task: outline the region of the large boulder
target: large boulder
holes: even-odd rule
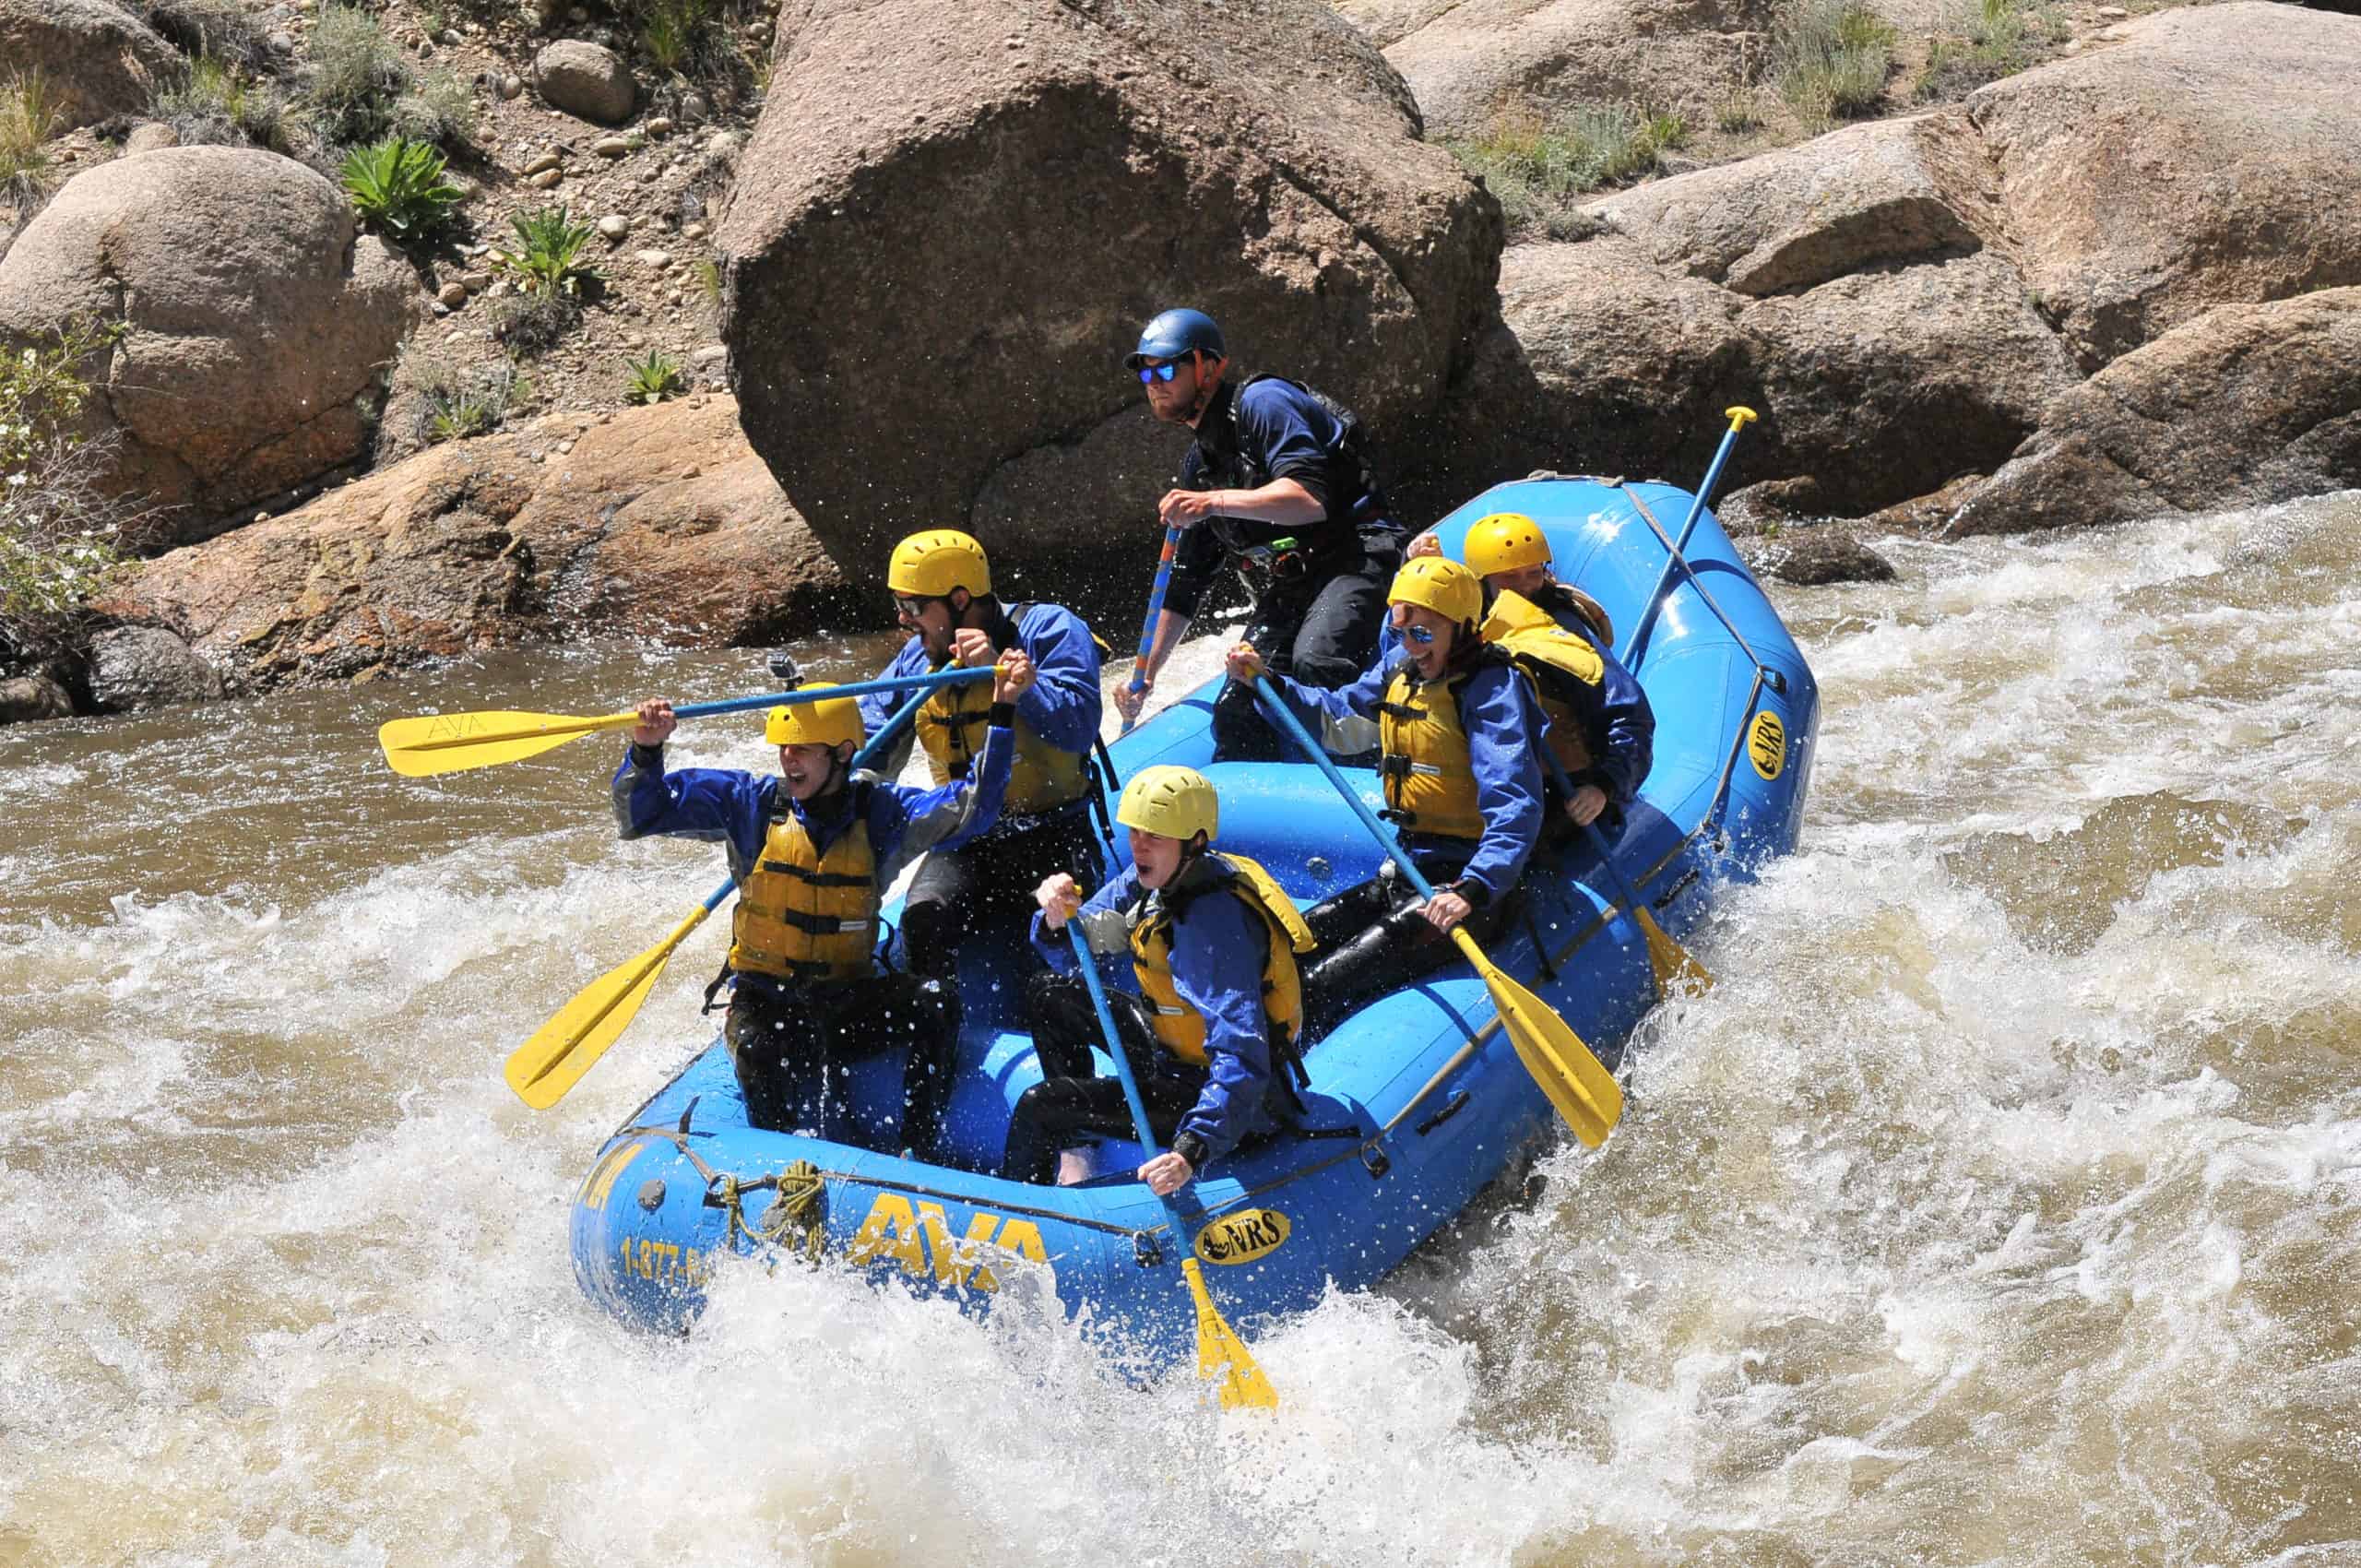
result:
[[[2027,280],[2086,370],[2093,369],[2220,303],[2263,302],[2361,281],[2361,203],[2355,200],[2361,133],[2361,18],[2257,0],[2161,12],[2121,29],[2121,43],[1999,81],[1971,95],[1967,108],[1989,151]]]
[[[1847,127],[1807,142],[1736,162],[1648,183],[1591,203],[1583,211],[1609,230],[1634,237],[1653,262],[1755,297],[1797,291],[1886,264],[1907,264],[1975,252],[2002,231],[1985,153],[1963,111],[1954,110]]]
[[[1610,235],[1581,243],[1513,246],[1503,258],[1501,289],[1504,324],[1460,393],[1440,443],[1460,455],[1452,481],[1460,490],[1536,468],[1694,482],[1722,434],[1725,407],[1744,402],[1765,417],[1745,438],[1739,469],[1750,479],[1797,478],[1786,502],[1794,509],[1852,516],[1931,491],[1964,472],[1989,473],[2036,427],[2042,408],[2077,383],[2073,365],[2027,301],[2011,267],[1990,253],[1938,249],[1907,267],[1889,258],[1799,292],[1756,300],[1697,277],[1686,264],[1660,265],[1634,237]]]
[[[1952,533],[2009,532],[2048,527],[2118,522],[2234,505],[2264,504],[2361,485],[2361,288],[2344,288],[2272,303],[2220,306],[2116,362],[2046,410],[2041,429],[2010,462],[1968,498],[1948,526]]]
[[[120,433],[105,487],[161,508],[133,544],[153,549],[217,532],[232,512],[363,455],[383,390],[383,374],[416,308],[419,288],[412,271],[376,238],[358,234],[350,203],[318,172],[267,150],[213,147],[172,148],[101,165],[72,179],[0,258],[0,344],[32,342],[67,320],[89,315],[122,324],[123,333],[89,371],[101,394],[86,406],[92,434]]]
[[[0,77],[37,71],[61,120],[58,130],[70,130],[143,108],[154,84],[166,79],[181,65],[180,57],[168,42],[143,22],[107,0],[0,0]]]
[[[1186,434],[1152,426],[1121,360],[1145,317],[1172,303],[1196,303],[1223,321],[1239,366],[1294,374],[1352,404],[1382,437],[1431,408],[1489,315],[1501,227],[1497,205],[1442,149],[1424,145],[1410,94],[1372,46],[1315,0],[1268,0],[1246,8],[1151,0],[1120,7],[1035,0],[816,0],[782,17],[765,113],[742,160],[719,244],[727,258],[723,327],[749,437],[838,560],[868,567],[914,525],[969,525],[1003,560],[1075,558],[1145,516],[1177,464]]]
[[[1683,108],[1694,118],[1759,67],[1773,7],[1770,0],[1470,0],[1446,6],[1364,2],[1347,11],[1365,13],[1391,60],[1408,80],[1433,137],[1466,138],[1481,135],[1500,115],[1561,113],[1579,107],[1635,102],[1650,109]]]
[[[299,682],[346,680],[477,649],[605,636],[694,646],[769,644],[812,634],[821,624],[854,627],[874,606],[844,594],[842,579],[739,433],[734,400],[718,396],[630,411],[578,431],[571,419],[433,449],[279,517],[144,563],[101,610],[121,621],[172,628],[243,692]]]

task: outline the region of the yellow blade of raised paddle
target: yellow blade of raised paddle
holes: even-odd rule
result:
[[[1218,1397],[1224,1408],[1276,1408],[1276,1393],[1238,1335],[1218,1313],[1195,1256],[1184,1255],[1180,1264],[1194,1301],[1197,1321],[1198,1370],[1201,1379],[1219,1382]]]
[[[1633,911],[1642,929],[1659,992],[1664,993],[1676,980],[1701,992],[1712,985],[1712,976],[1698,960],[1660,927],[1645,907],[1633,905]]]
[[[1588,1147],[1599,1146],[1619,1119],[1623,1097],[1612,1075],[1576,1032],[1543,1001],[1510,978],[1488,958],[1466,932],[1454,928],[1451,936],[1486,981],[1503,1026],[1525,1065],[1579,1139]]]
[[[703,905],[666,938],[587,986],[510,1056],[504,1070],[506,1083],[531,1109],[546,1109],[560,1100],[622,1033],[646,1001],[674,950],[710,911]]]
[[[639,721],[634,711],[592,717],[508,711],[486,711],[408,718],[388,721],[378,731],[381,747],[390,766],[403,776],[422,777],[517,761],[548,751],[587,733],[632,727]]]

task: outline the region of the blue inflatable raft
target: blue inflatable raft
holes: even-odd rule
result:
[[[629,1324],[677,1332],[695,1317],[714,1271],[727,1257],[820,1257],[985,1313],[1016,1269],[1044,1270],[1070,1316],[1088,1304],[1092,1331],[1119,1340],[1124,1359],[1152,1368],[1179,1363],[1196,1344],[1180,1249],[1192,1246],[1222,1313],[1249,1338],[1273,1317],[1310,1308],[1329,1284],[1361,1289],[1380,1279],[1557,1126],[1550,1107],[1498,1024],[1485,986],[1464,963],[1367,1006],[1309,1049],[1309,1114],[1300,1130],[1244,1148],[1180,1194],[1184,1229],[1130,1172],[1143,1157],[1131,1144],[1107,1145],[1094,1182],[1056,1189],[994,1177],[1013,1102],[1039,1075],[1016,1010],[1031,950],[1013,932],[1001,946],[972,943],[961,958],[967,1025],[940,1166],[825,1140],[751,1129],[724,1049],[716,1040],[610,1139],[579,1188],[571,1220],[575,1272],[588,1297]],[[1653,769],[1611,847],[1619,879],[1584,845],[1535,856],[1525,877],[1528,915],[1489,949],[1496,963],[1548,1001],[1610,1067],[1658,994],[1642,932],[1619,894],[1628,885],[1676,938],[1694,927],[1717,888],[1793,847],[1812,757],[1818,691],[1799,650],[1709,511],[1639,648],[1635,670],[1658,719]],[[1112,744],[1121,775],[1157,762],[1202,767],[1221,791],[1221,848],[1257,858],[1303,906],[1374,873],[1382,853],[1311,765],[1208,764],[1211,683]],[[1494,511],[1527,513],[1549,534],[1558,572],[1607,607],[1625,654],[1693,498],[1672,486],[1539,476],[1489,490],[1439,526],[1454,557],[1469,523]],[[852,1093],[879,1106],[899,1103],[901,1061],[891,1055],[861,1065]],[[1375,773],[1347,773],[1372,806],[1382,803]]]

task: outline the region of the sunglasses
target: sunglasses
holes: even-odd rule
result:
[[[1158,382],[1170,383],[1184,362],[1175,360],[1158,365],[1139,367],[1137,374],[1142,384],[1147,385]]]
[[[1400,628],[1402,635],[1408,640],[1423,646],[1432,645],[1435,634],[1432,628],[1425,625],[1412,624]]]
[[[896,595],[892,597],[892,603],[899,614],[914,622],[921,619],[928,605],[942,601],[942,596],[929,596],[908,597]]]

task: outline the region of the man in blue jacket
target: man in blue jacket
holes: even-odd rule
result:
[[[1406,563],[1389,589],[1389,645],[1358,681],[1339,690],[1323,690],[1272,674],[1280,695],[1306,720],[1358,717],[1378,720],[1383,791],[1404,850],[1436,891],[1423,900],[1389,862],[1373,879],[1331,897],[1306,915],[1323,955],[1305,974],[1307,1032],[1315,1039],[1368,998],[1409,983],[1450,961],[1457,951],[1445,933],[1464,921],[1479,943],[1496,934],[1543,826],[1543,784],[1536,749],[1546,730],[1529,686],[1503,656],[1480,639],[1481,588],[1466,566],[1434,556]],[[1241,684],[1268,673],[1255,647],[1241,642],[1227,656],[1228,671]]]
[[[827,1137],[851,1135],[873,1147],[931,1152],[955,1063],[961,1009],[956,987],[939,980],[881,968],[875,958],[882,896],[900,870],[921,852],[956,847],[992,826],[1010,772],[1014,707],[1034,679],[1029,658],[1014,648],[999,657],[980,765],[971,778],[926,790],[849,775],[849,763],[865,732],[854,700],[828,697],[771,709],[765,734],[779,750],[779,774],[765,777],[733,769],[663,769],[663,746],[676,724],[670,701],[647,700],[611,790],[621,838],[663,835],[721,842],[739,893],[728,964],[714,988],[733,987],[723,1033],[753,1125],[770,1130],[815,1129]],[[896,1124],[839,1128],[845,1064],[898,1045],[908,1048],[904,1112]]]
[[[898,543],[889,563],[888,586],[908,640],[883,673],[889,678],[928,672],[951,665],[985,666],[1011,647],[1026,652],[1038,677],[1015,707],[1012,770],[999,824],[959,847],[939,848],[925,859],[907,893],[902,925],[908,963],[920,976],[955,980],[956,950],[967,935],[1001,923],[1014,930],[1029,912],[1031,890],[1054,872],[1080,873],[1100,862],[1089,813],[1097,790],[1088,754],[1098,738],[1103,710],[1099,649],[1087,625],[1071,611],[1050,603],[1005,605],[994,595],[989,560],[978,540],[964,532],[944,529],[914,533]],[[919,711],[912,731],[937,786],[969,776],[986,717],[986,695],[973,683],[939,689]],[[882,728],[897,705],[893,693],[862,698],[863,716],[872,730]],[[904,741],[880,768],[890,777],[899,772],[912,742]]]
[[[1218,831],[1218,801],[1212,784],[1193,769],[1160,765],[1140,769],[1123,790],[1117,816],[1129,830],[1133,863],[1085,904],[1073,876],[1054,875],[1038,887],[1034,944],[1052,968],[1027,987],[1028,1016],[1044,1080],[1026,1090],[1014,1108],[1000,1174],[1016,1181],[1079,1180],[1088,1173],[1078,1146],[1088,1134],[1136,1136],[1120,1080],[1093,1076],[1090,1051],[1102,1033],[1062,928],[1078,918],[1093,954],[1131,952],[1141,994],[1109,991],[1108,1000],[1156,1137],[1170,1145],[1140,1166],[1137,1175],[1160,1195],[1178,1190],[1249,1137],[1269,1133],[1297,1104],[1284,1072],[1299,1067],[1300,992],[1295,956],[1312,941],[1288,897],[1256,861],[1209,849]]]
[[[1133,719],[1225,562],[1237,567],[1255,597],[1245,639],[1260,648],[1268,667],[1316,687],[1332,688],[1350,683],[1375,649],[1385,585],[1402,560],[1402,529],[1386,517],[1382,491],[1366,457],[1358,420],[1345,406],[1299,383],[1263,374],[1231,384],[1224,338],[1214,320],[1198,311],[1175,308],[1150,321],[1125,362],[1144,382],[1151,412],[1162,422],[1188,424],[1196,434],[1176,486],[1158,502],[1161,522],[1184,529],[1149,650],[1143,660],[1144,690],[1117,689],[1116,703]],[[1233,681],[1217,698],[1211,717],[1216,759],[1270,760],[1287,755],[1285,744],[1257,713],[1251,690]]]

